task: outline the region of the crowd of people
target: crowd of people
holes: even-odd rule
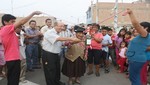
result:
[[[32,72],[37,71],[34,69],[40,69],[43,67],[46,83],[48,85],[64,85],[66,84],[60,81],[61,71],[63,75],[68,76],[68,85],[73,85],[74,83],[81,84],[80,77],[84,76],[85,74],[90,75],[94,73],[96,77],[100,77],[100,70],[104,68],[104,73],[108,73],[111,72],[110,67],[114,67],[118,73],[125,73],[126,77],[130,79],[132,85],[148,85],[148,73],[150,70],[149,66],[150,64],[148,61],[150,60],[150,39],[149,35],[150,29],[150,22],[143,22],[139,23],[136,19],[131,9],[127,9],[124,15],[129,15],[132,25],[128,30],[126,26],[123,26],[121,30],[117,33],[112,27],[106,26],[101,26],[96,23],[89,24],[84,26],[73,26],[68,28],[66,24],[60,21],[54,22],[54,25],[52,27],[52,20],[48,18],[45,21],[45,26],[38,28],[35,20],[30,20],[34,15],[42,14],[42,12],[36,11],[32,13],[18,22],[15,22],[16,18],[15,16],[8,14],[4,14],[2,17],[2,22],[3,26],[1,26],[0,31],[0,77],[7,77],[7,85],[19,85],[19,82],[27,83],[25,76],[26,72]],[[62,70],[61,68],[60,59],[63,58]],[[28,22],[29,21],[29,26],[25,28],[24,24]],[[93,66],[96,66],[94,71]],[[87,73],[86,68],[88,68]]]

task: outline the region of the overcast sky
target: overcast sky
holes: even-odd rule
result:
[[[34,11],[37,10],[44,12],[52,16],[54,16],[59,19],[61,19],[67,21],[71,23],[77,23],[79,18],[79,22],[85,22],[86,16],[86,12],[91,3],[91,0],[5,0],[1,0],[0,5],[0,13],[8,13],[12,14],[16,16],[25,16]],[[118,0],[119,2],[130,3],[134,1],[138,1],[136,0]],[[115,0],[99,0],[99,2],[115,2]],[[92,0],[95,4],[96,2],[96,0]]]

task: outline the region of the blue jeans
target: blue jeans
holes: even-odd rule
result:
[[[67,50],[67,48],[63,47],[65,48],[61,48],[61,52],[59,54],[60,57],[65,57],[65,53]]]
[[[146,62],[139,62],[133,61],[129,61],[129,78],[131,82],[131,85],[142,85],[140,77],[141,70],[142,68],[145,63]]]
[[[32,68],[37,66],[38,64],[39,66],[38,53],[38,45],[34,44],[31,44],[27,45],[25,50],[26,54],[26,57],[27,69],[32,69]]]

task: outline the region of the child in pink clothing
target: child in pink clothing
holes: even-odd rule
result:
[[[119,72],[122,72],[120,73],[124,72],[125,68],[125,66],[124,66],[126,62],[126,58],[127,59],[125,54],[127,49],[127,43],[123,41],[122,41],[120,45],[119,54],[120,58],[119,58],[118,62],[117,62],[120,68]]]

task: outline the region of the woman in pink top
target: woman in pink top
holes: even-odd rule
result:
[[[93,27],[93,32],[91,34],[92,39],[91,42],[90,48],[88,50],[88,61],[87,59],[88,63],[89,71],[87,74],[89,75],[93,74],[93,62],[94,64],[96,69],[94,70],[96,71],[95,74],[98,78],[100,76],[99,69],[100,59],[102,46],[101,41],[102,43],[103,35],[102,34],[98,32],[98,31],[100,27],[98,24],[94,24],[92,25]]]

